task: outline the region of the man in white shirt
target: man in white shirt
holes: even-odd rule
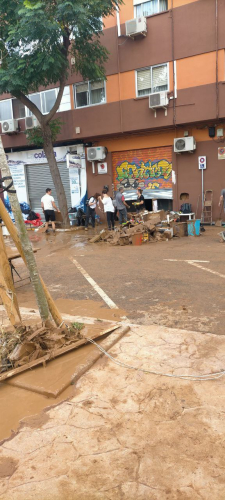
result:
[[[55,204],[53,196],[51,196],[51,188],[47,188],[46,190],[46,194],[42,197],[41,201],[41,205],[43,212],[45,216],[46,226],[46,233],[49,233],[48,227],[49,223],[50,220],[52,223],[53,232],[55,232],[55,209],[58,213],[59,211]]]

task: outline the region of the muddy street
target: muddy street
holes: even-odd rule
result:
[[[225,338],[224,333],[224,244],[219,242],[218,228],[207,228],[199,238],[180,238],[135,246],[113,247],[106,243],[89,244],[92,230],[47,235],[30,232],[30,238],[37,251],[36,257],[40,271],[63,317],[84,323],[89,335],[113,325],[119,326],[118,331],[98,342],[99,346],[88,345],[0,384],[0,398],[2,410],[0,417],[0,500],[32,500],[39,498],[46,500],[167,500],[224,500],[224,460],[223,439]],[[25,281],[16,283],[21,313],[25,322],[35,324],[38,316],[35,299],[22,261],[18,259],[15,264],[16,270]],[[0,309],[1,323],[5,321],[4,311]]]
[[[207,227],[205,232],[198,238],[175,238],[170,241],[146,244],[141,246],[113,247],[103,243],[89,244],[88,239],[93,234],[90,229],[87,236],[82,230],[73,235],[59,232],[56,236],[32,235],[34,246],[42,248],[37,254],[38,265],[53,296],[62,312],[111,319],[115,319],[125,315],[134,322],[147,325],[159,324],[175,328],[192,329],[196,331],[224,334],[225,308],[223,289],[225,276],[224,267],[224,246],[219,241],[219,229]],[[116,305],[120,310],[110,310],[106,303],[74,264],[74,258],[95,282]],[[29,285],[19,290],[21,305],[35,307]]]

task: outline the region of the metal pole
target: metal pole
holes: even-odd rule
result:
[[[202,169],[202,218],[204,223],[204,211],[203,213],[204,207],[204,169]]]

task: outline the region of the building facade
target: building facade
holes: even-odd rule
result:
[[[225,38],[225,5],[223,0],[125,0],[120,11],[104,20],[102,42],[111,54],[105,68],[107,80],[103,82],[81,82],[79,76],[72,73],[67,82],[59,112],[63,125],[55,148],[63,148],[63,155],[59,154],[62,176],[66,185],[70,187],[68,193],[68,205],[79,204],[87,185],[88,196],[102,189],[103,185],[109,185],[111,192],[117,190],[120,185],[124,186],[127,200],[135,199],[136,187],[142,187],[148,206],[151,210],[151,199],[159,199],[158,207],[180,209],[182,193],[187,193],[194,212],[198,205],[200,214],[202,187],[202,173],[199,168],[199,156],[206,156],[206,169],[204,173],[204,189],[213,190],[213,217],[215,221],[219,214],[218,203],[221,189],[225,187]],[[26,119],[30,112],[15,99],[9,99],[9,95],[2,95],[0,103],[0,123],[13,118],[19,120],[20,132],[15,134],[2,133],[4,147],[11,160],[24,165],[24,175],[27,192],[27,200],[31,202],[32,209],[36,209],[37,201],[32,202],[32,183],[39,185],[39,172],[42,186],[46,184],[43,151],[30,152],[26,143],[25,130]],[[106,147],[108,151],[103,172],[82,157],[82,175],[67,168],[66,155],[69,151],[76,153],[78,144]],[[45,113],[50,110],[57,94],[57,88],[50,88],[29,96]],[[129,29],[126,21],[137,20],[146,19],[146,29],[135,35],[127,36]],[[150,102],[149,95],[162,94],[166,100],[163,107],[154,108],[154,99]],[[194,144],[186,152],[174,151],[174,139],[182,139],[176,146]],[[40,162],[33,162],[32,154],[40,155]]]

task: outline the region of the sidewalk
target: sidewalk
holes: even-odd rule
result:
[[[103,356],[78,382],[75,397],[23,422],[16,436],[4,442],[0,448],[0,500],[123,500],[225,500],[224,420],[225,405],[224,390],[224,376],[218,379],[203,381],[186,380],[155,375],[122,367]],[[115,360],[147,370],[176,375],[201,375],[221,371],[225,366],[225,337],[154,326],[132,326],[130,331],[109,351]]]

